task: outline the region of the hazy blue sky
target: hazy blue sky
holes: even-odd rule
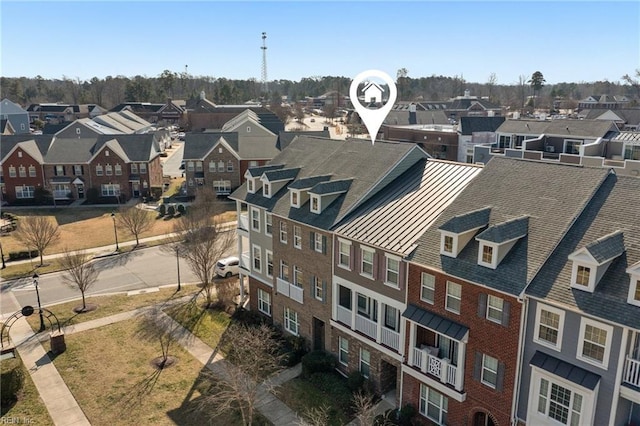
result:
[[[520,75],[530,76],[536,70],[543,72],[548,84],[569,81],[619,80],[621,76],[640,67],[640,1],[496,2],[427,1],[291,2],[242,1],[232,2],[115,1],[107,2],[17,2],[1,0],[1,75],[11,77],[41,75],[46,78],[78,77],[84,80],[94,76],[137,75],[156,76],[166,69],[183,73],[187,64],[189,74],[242,79],[261,78],[261,32],[267,32],[268,78],[298,80],[303,77],[328,75],[352,77],[366,69],[380,69],[395,77],[398,68],[407,68],[411,77],[435,75],[462,75],[469,82],[486,82],[491,73],[496,73],[499,85],[515,83]]]

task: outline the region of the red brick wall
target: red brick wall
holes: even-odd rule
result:
[[[16,194],[15,187],[24,185],[31,186],[35,188],[42,187],[44,183],[44,179],[42,167],[35,159],[28,155],[26,151],[18,147],[2,164],[4,185],[5,185],[5,193],[2,198],[10,203],[16,199]],[[36,177],[29,177],[29,168],[32,164],[36,170]],[[9,169],[12,165],[16,170],[16,177],[12,178],[9,174]],[[26,177],[20,177],[19,170],[20,166],[24,166],[26,171]]]
[[[120,193],[125,195],[128,200],[132,195],[132,190],[129,178],[130,166],[111,149],[107,145],[101,149],[96,157],[92,161],[89,166],[89,172],[91,175],[91,180],[92,186],[98,189],[100,196],[102,196],[101,187],[102,184],[120,184]],[[120,164],[122,168],[122,175],[119,176],[115,175],[115,164]],[[105,165],[110,164],[114,173],[110,176],[106,176]],[[96,167],[99,163],[103,168],[103,176],[96,176]],[[140,188],[142,192],[142,180],[148,179],[148,175],[140,174]],[[109,155],[105,155],[108,151]],[[86,165],[85,172],[86,174]]]
[[[499,425],[509,425],[513,392],[516,372],[521,305],[516,298],[448,276],[440,272],[410,264],[409,269],[408,294],[408,302],[467,326],[470,330],[465,356],[464,391],[468,396],[460,409],[467,417],[450,418],[450,424],[460,424],[478,410],[484,410],[492,415]],[[476,351],[496,358],[504,364],[504,379],[502,392],[495,390],[475,380],[473,376]],[[510,319],[507,327],[478,316],[478,300],[481,293],[494,295],[510,302]],[[457,315],[445,310],[446,286],[448,280],[462,285],[461,314]],[[435,303],[431,305],[420,300],[421,275],[423,271],[436,276],[435,291]],[[406,345],[407,351],[410,340],[407,334]],[[417,398],[410,401],[417,404]]]
[[[246,171],[249,167],[250,160],[241,160],[240,163],[240,180],[241,184],[245,182],[246,179],[244,177]],[[253,160],[258,162],[257,166],[252,166],[254,167],[258,167],[262,166],[266,164],[271,160],[269,159],[265,159],[261,160]]]
[[[249,288],[249,295],[250,301],[249,306],[251,311],[257,312],[264,315],[261,311],[258,310],[258,289],[261,289],[271,295],[272,309],[273,314],[273,289],[260,281],[248,276]]]

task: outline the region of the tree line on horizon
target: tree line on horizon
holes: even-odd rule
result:
[[[268,92],[264,91],[262,83],[255,79],[232,79],[197,76],[165,70],[156,77],[140,76],[128,77],[120,75],[86,80],[64,76],[60,79],[45,79],[39,75],[33,78],[23,77],[0,77],[0,90],[2,96],[26,106],[33,103],[56,102],[74,104],[96,104],[109,109],[123,102],[166,102],[167,98],[187,100],[197,98],[203,90],[207,98],[217,104],[241,104],[248,101],[264,99],[275,100],[285,95],[290,102],[300,101],[308,96],[319,96],[328,92],[336,91],[342,95],[348,95],[351,78],[340,76],[314,76],[303,78],[299,81],[283,80],[268,81]],[[519,75],[516,82],[501,85],[496,74],[492,72],[485,83],[469,82],[461,76],[446,76],[410,77],[407,69],[403,68],[397,71],[396,80],[399,101],[444,101],[464,94],[467,89],[471,95],[485,98],[496,104],[517,109],[524,107],[534,94],[536,99],[535,107],[549,108],[555,99],[563,99],[570,105],[591,95],[624,95],[634,98],[640,97],[640,69],[621,77],[621,82],[604,81],[586,82],[565,82],[546,85],[542,72],[536,71],[529,75]]]

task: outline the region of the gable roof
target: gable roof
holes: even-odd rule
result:
[[[584,247],[599,265],[618,256],[625,251],[623,233],[618,230],[610,234],[600,238]]]
[[[471,282],[480,283],[510,294],[519,295],[532,279],[607,176],[609,171],[597,168],[585,168],[562,164],[547,163],[507,158],[494,157],[440,216],[434,224],[418,241],[419,245],[412,257],[412,261],[425,266],[435,268],[449,274]],[[440,254],[440,233],[437,229],[453,217],[477,210],[479,205],[491,208],[488,226],[529,215],[529,231],[525,237],[519,240],[495,270],[478,265],[477,258],[479,243],[473,238],[454,259]]]
[[[134,134],[118,135],[114,137],[110,136],[99,136],[97,142],[97,148],[99,149],[102,144],[106,143],[110,140],[115,140],[126,156],[130,161],[137,162],[148,162],[160,154],[160,150],[154,134]]]
[[[476,239],[489,242],[500,244],[520,238],[527,235],[528,229],[529,216],[512,219],[505,222],[499,223],[489,227],[485,230],[476,236]]]
[[[506,119],[504,116],[484,117],[469,116],[460,118],[460,133],[463,135],[471,135],[478,132],[495,132]]]
[[[297,136],[301,135],[312,136],[316,136],[329,138],[331,133],[327,130],[317,131],[280,131],[278,134],[278,139],[275,147],[279,150],[285,149],[293,140]]]
[[[329,175],[322,175],[320,176],[316,176],[300,179],[298,179],[289,185],[288,186],[289,189],[294,189],[298,190],[309,189],[313,187],[318,183],[328,181],[332,177]]]
[[[453,217],[441,225],[438,229],[458,234],[486,226],[489,222],[491,209],[487,207],[458,215]]]
[[[87,163],[93,155],[98,137],[88,138],[62,138],[56,137],[53,142],[46,156],[46,162],[50,164],[80,164]]]
[[[504,122],[495,132],[504,133],[538,135],[542,134],[556,136],[562,136],[570,138],[592,138],[605,137],[611,130],[616,132],[619,130],[613,122],[604,120],[554,120],[549,121],[535,120],[515,120],[511,119]]]
[[[268,170],[264,172],[264,176],[268,181],[273,182],[285,180],[290,180],[295,179],[300,169],[298,168],[282,168],[278,169]]]
[[[325,175],[331,175],[331,181],[354,179],[348,190],[342,194],[319,214],[310,213],[309,202],[299,208],[291,208],[286,186],[268,200],[262,196],[262,190],[255,194],[247,194],[245,183],[229,197],[235,199],[244,200],[251,204],[259,205],[280,216],[323,229],[329,229],[361,202],[378,192],[394,170],[403,168],[400,174],[421,158],[427,157],[423,151],[411,144],[395,143],[378,141],[373,145],[367,140],[336,140],[317,137],[299,136],[292,142],[290,146],[273,159],[272,164],[280,164],[288,168],[301,168],[296,179]],[[414,160],[413,152],[419,153]],[[412,160],[403,163],[404,158]]]
[[[640,178],[627,176],[618,176],[611,173],[556,250],[527,290],[527,294],[539,298],[543,298],[589,315],[633,328],[640,329],[640,308],[627,303],[630,279],[626,269],[640,262],[640,222],[637,218],[637,213],[640,209]],[[575,289],[570,287],[573,262],[569,259],[569,255],[605,236],[609,236],[591,247],[600,259],[617,254],[623,241],[625,251],[613,260],[592,293]]]
[[[335,228],[335,232],[351,239],[375,246],[406,256],[415,248],[415,243],[420,236],[437,218],[440,214],[481,170],[480,166],[430,159],[425,159],[414,165],[386,188],[348,216]]]
[[[39,159],[37,158],[43,159],[49,149],[50,146],[53,139],[53,135],[41,135],[19,134],[13,135],[2,135],[0,143],[0,159],[3,161],[18,144],[31,141],[36,145],[29,145],[29,155],[32,155],[31,150],[36,149],[40,153],[33,152],[34,158]]]
[[[224,140],[234,152],[238,150],[238,134],[235,132],[230,133],[226,132],[204,132],[202,133],[186,133],[184,144],[183,159],[188,160],[203,160],[211,150],[220,140]]]
[[[348,190],[352,183],[352,179],[344,179],[340,180],[330,180],[318,183],[311,188],[309,192],[317,195],[321,195],[341,193],[348,191]]]
[[[0,114],[4,115],[23,114],[28,113],[19,105],[6,98],[4,98],[0,103]]]
[[[285,166],[284,165],[278,164],[271,164],[263,166],[248,168],[247,171],[251,177],[261,177],[263,173],[273,170],[281,169]]]

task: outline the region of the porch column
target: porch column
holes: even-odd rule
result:
[[[382,311],[383,313],[382,307],[383,303],[376,303],[377,307],[377,312],[376,316],[377,320],[376,323],[376,343],[380,343],[381,339],[382,330],[382,326],[381,325],[383,321],[382,316]]]
[[[464,378],[464,370],[465,366],[464,365],[466,349],[466,345],[463,341],[459,341],[459,347],[457,359],[456,377],[456,381],[455,388],[458,391],[462,391],[464,383],[463,384]]]
[[[351,294],[352,305],[351,312],[352,317],[351,320],[350,329],[355,329],[355,325],[357,308],[357,298],[356,294],[357,292],[350,288]]]
[[[409,345],[408,352],[409,350],[408,364],[411,366],[415,365],[414,364],[414,352],[413,348],[415,347],[416,343],[415,344],[416,336],[415,323],[412,321],[408,321],[409,323]]]

